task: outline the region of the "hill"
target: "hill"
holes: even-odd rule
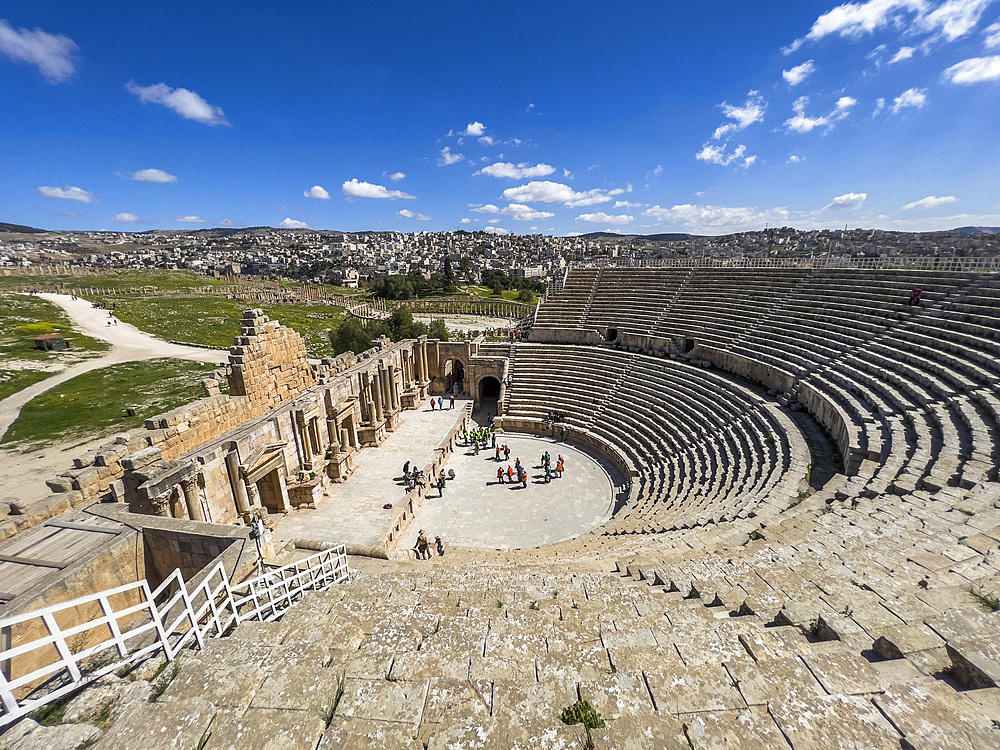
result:
[[[1000,233],[1000,227],[966,226],[951,230],[952,232],[964,234],[996,234]]]
[[[13,233],[44,233],[48,230],[45,230],[27,226],[12,224],[0,222],[0,232]]]

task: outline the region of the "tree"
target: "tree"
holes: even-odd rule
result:
[[[519,289],[517,297],[518,301],[529,303],[529,304],[534,302],[534,295],[531,290],[524,288]]]
[[[445,341],[449,341],[449,332],[443,319],[434,319],[429,326],[428,333],[429,338]]]

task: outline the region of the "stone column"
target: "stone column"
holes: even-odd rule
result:
[[[368,383],[368,387],[373,396],[376,419],[380,424],[384,418],[384,413],[381,389],[381,382],[379,378],[372,387],[371,374],[367,372],[365,376]]]
[[[166,492],[149,500],[153,510],[154,515],[162,517],[171,517],[170,510],[170,499],[174,489],[172,488]]]
[[[255,482],[247,481],[245,484],[250,501],[252,507],[262,507],[262,502],[259,491]]]
[[[227,454],[225,460],[230,479],[231,485],[234,491],[234,498],[237,510],[241,514],[247,512],[251,506],[246,485],[239,469],[239,459],[235,451]]]
[[[181,486],[188,512],[189,518],[196,521],[205,521],[204,513],[198,491],[198,483],[196,477],[189,477],[181,480]]]
[[[371,407],[371,395],[367,383],[367,377],[365,373],[359,373],[359,402],[363,421],[374,422],[375,420]]]
[[[390,364],[387,369],[389,383],[391,396],[390,401],[392,408],[396,410],[400,409],[399,390],[395,375],[396,373],[396,365]]]
[[[383,409],[387,412],[392,412],[392,405],[391,392],[389,387],[386,368],[380,362],[378,369],[378,376],[379,386],[383,403]]]
[[[350,437],[347,428],[340,428],[341,444],[343,446],[351,446]]]
[[[351,430],[350,434],[351,442],[352,446],[356,448],[359,447],[359,441],[356,422],[352,419],[351,426]]]

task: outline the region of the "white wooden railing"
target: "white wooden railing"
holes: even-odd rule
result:
[[[0,728],[43,706],[52,702],[105,675],[160,651],[170,661],[184,648],[191,646],[203,647],[206,638],[222,637],[243,621],[274,620],[308,591],[318,591],[349,579],[345,547],[338,546],[310,556],[298,562],[267,570],[263,575],[232,585],[221,561],[215,565],[197,586],[190,589],[177,569],[154,590],[145,579],[27,613],[0,620],[0,633],[4,633],[4,648],[0,653]],[[81,644],[103,630],[110,636],[86,648]],[[14,647],[10,638],[20,635],[31,639]],[[19,664],[25,664],[25,672],[15,675]],[[99,610],[101,615],[88,617],[86,613]]]

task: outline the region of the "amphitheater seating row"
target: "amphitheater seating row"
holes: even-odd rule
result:
[[[511,417],[542,420],[553,411],[563,414],[566,424],[590,433],[622,451],[639,470],[633,502],[618,511],[604,529],[610,533],[653,532],[757,514],[766,506],[774,512],[787,505],[793,477],[802,477],[802,448],[789,444],[794,428],[782,423],[779,414],[756,393],[726,377],[682,363],[596,347],[517,344],[509,368],[512,378],[505,413]],[[799,474],[789,473],[794,463],[798,464]]]

